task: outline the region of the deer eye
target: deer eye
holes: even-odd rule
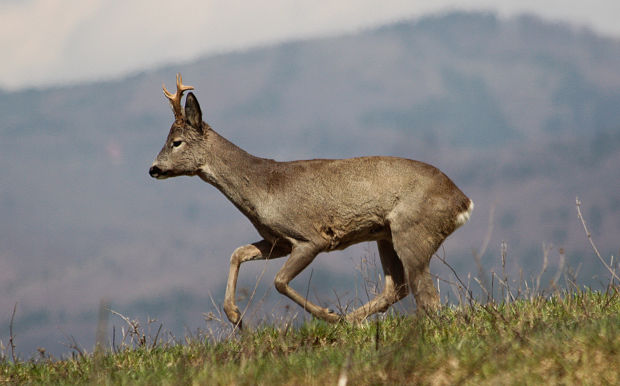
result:
[[[182,143],[182,141],[180,140],[175,140],[177,141],[173,141],[172,144],[173,147],[179,147]]]

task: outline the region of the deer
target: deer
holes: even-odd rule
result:
[[[223,306],[226,316],[233,325],[242,328],[242,315],[235,301],[236,286],[241,264],[251,261],[272,259],[289,256],[274,278],[275,288],[315,317],[328,322],[361,322],[376,313],[387,311],[390,306],[412,293],[419,313],[437,311],[441,304],[429,268],[430,260],[444,240],[470,218],[474,204],[445,174],[435,167],[419,161],[389,156],[372,156],[344,159],[316,159],[281,162],[251,155],[221,136],[203,120],[201,108],[193,91],[186,95],[184,108],[181,104],[183,93],[194,88],[183,84],[181,75],[177,73],[175,94],[170,93],[162,83],[162,89],[172,108],[174,119],[165,143],[149,170],[150,177],[161,179],[180,176],[196,176],[215,187],[229,199],[252,223],[262,240],[236,248],[231,256]],[[289,285],[320,253],[344,249],[356,243],[376,241],[384,275],[383,290],[365,304],[343,315],[313,303]]]

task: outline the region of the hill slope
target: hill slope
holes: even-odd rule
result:
[[[115,384],[207,383],[212,384],[345,384],[461,384],[616,384],[620,381],[618,370],[613,364],[620,362],[620,299],[617,288],[608,293],[584,292],[557,294],[547,299],[520,300],[511,304],[476,304],[472,307],[444,308],[439,315],[414,318],[393,315],[357,326],[345,324],[334,325],[313,321],[294,329],[288,325],[263,327],[216,341],[209,333],[188,339],[184,344],[158,343],[154,335],[146,336],[142,344],[138,344],[142,331],[135,337],[137,346],[133,350],[128,341],[115,347],[116,352],[89,354],[56,362],[45,357],[39,361],[11,363],[0,358],[0,382],[56,384],[96,383]]]
[[[151,180],[146,171],[163,142],[172,118],[160,88],[161,81],[171,85],[177,71],[194,87],[208,122],[221,134],[253,154],[281,160],[383,154],[423,160],[441,167],[477,204],[471,222],[457,232],[445,245],[445,253],[461,274],[476,270],[470,251],[479,249],[488,234],[489,245],[482,260],[485,270],[499,272],[499,245],[506,240],[511,273],[525,268],[525,276],[540,269],[543,242],[557,247],[550,252],[551,265],[558,264],[561,246],[572,268],[579,269],[582,284],[606,283],[606,273],[593,258],[574,212],[575,195],[584,201],[583,210],[603,255],[617,254],[620,213],[620,42],[527,16],[503,21],[490,14],[454,13],[386,26],[352,35],[297,42],[213,56],[109,82],[0,94],[0,243],[0,316],[3,324],[16,301],[19,305],[16,325],[27,353],[37,345],[58,346],[58,328],[92,343],[92,325],[101,297],[128,314],[148,312],[180,329],[202,323],[200,313],[210,305],[208,293],[221,300],[229,254],[238,246],[258,238],[248,221],[214,189],[195,179]],[[353,291],[352,260],[375,253],[372,245],[337,255],[317,258],[311,294],[333,304],[332,289]],[[242,277],[250,290],[263,265],[244,266]],[[269,265],[264,281],[268,288],[279,261]],[[309,283],[308,273],[294,283]],[[7,331],[6,323],[0,327],[3,338]]]

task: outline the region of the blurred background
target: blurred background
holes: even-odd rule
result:
[[[206,121],[222,135],[254,155],[282,160],[392,154],[438,165],[477,205],[470,222],[452,235],[438,252],[478,294],[481,288],[470,277],[479,276],[483,285],[505,268],[515,289],[541,274],[545,255],[549,263],[539,286],[545,290],[558,272],[563,273],[561,284],[605,288],[611,276],[593,253],[575,209],[576,196],[602,257],[618,256],[620,247],[620,23],[620,3],[613,1],[382,1],[263,1],[258,4],[236,1],[107,1],[1,0],[0,5],[0,275],[0,349],[7,351],[12,310],[17,303],[13,329],[18,353],[27,359],[40,347],[57,356],[69,354],[72,341],[89,351],[93,349],[100,301],[130,318],[155,319],[177,338],[205,326],[203,312],[216,312],[223,298],[230,254],[235,248],[260,239],[250,223],[216,189],[193,177],[158,181],[147,176],[149,166],[163,144],[173,118],[161,88],[162,81],[173,89],[177,71],[194,87]],[[363,301],[376,278],[376,245],[365,243],[342,252],[323,254],[292,285],[315,301],[331,307]],[[239,288],[242,307],[257,287],[248,309],[250,324],[299,312],[302,319],[307,316],[273,289],[272,280],[284,259],[242,265]],[[443,280],[456,281],[451,271],[435,258],[432,269]],[[459,302],[450,284],[440,282],[443,302]],[[118,316],[110,315],[110,326],[127,327]],[[397,308],[407,313],[413,302],[409,296]]]

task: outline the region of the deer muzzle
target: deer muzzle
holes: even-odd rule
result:
[[[149,171],[149,175],[154,178],[161,179],[163,179],[167,177],[165,172],[162,171],[158,166],[154,165],[150,167]]]

